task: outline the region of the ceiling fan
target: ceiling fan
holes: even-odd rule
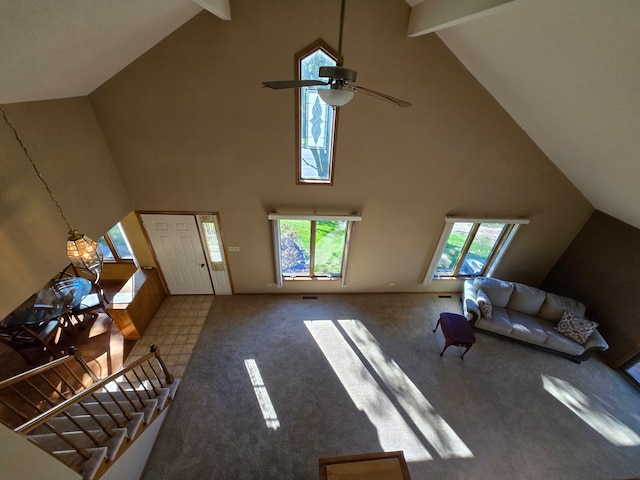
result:
[[[341,7],[339,38],[338,61],[336,66],[323,66],[319,68],[319,77],[328,79],[327,81],[313,80],[296,80],[268,81],[262,82],[263,86],[278,90],[278,89],[299,88],[313,86],[323,86],[328,85],[330,89],[318,89],[318,93],[322,100],[333,107],[339,107],[344,105],[352,99],[355,92],[360,92],[395,104],[402,107],[408,107],[412,105],[405,101],[371,89],[350,83],[356,81],[357,71],[343,67],[340,62],[342,58],[342,48],[344,17],[345,7],[346,0],[342,0]]]

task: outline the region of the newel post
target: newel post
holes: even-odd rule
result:
[[[155,354],[155,356],[167,380],[168,385],[169,384],[173,383],[174,379],[173,375],[169,371],[164,362],[160,356],[160,349],[153,343],[150,347],[150,352]]]
[[[74,356],[76,360],[82,367],[85,371],[92,379],[96,383],[100,378],[93,372],[84,359],[80,351],[74,346],[69,347],[69,353]]]

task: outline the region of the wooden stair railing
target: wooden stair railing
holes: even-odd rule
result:
[[[95,382],[99,379],[87,364],[78,350],[71,346],[71,354],[12,377],[0,382],[0,422],[12,429],[42,413],[71,397]]]
[[[57,403],[49,404],[47,409],[36,416],[25,421],[14,429],[88,480],[97,478],[105,472],[113,461],[131,444],[172,400],[180,380],[174,380],[160,356],[159,350],[152,344],[149,353],[138,360],[103,379],[99,379],[91,385],[75,391],[73,395]]]

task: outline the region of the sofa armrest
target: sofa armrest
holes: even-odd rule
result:
[[[602,351],[607,350],[609,347],[607,343],[597,330],[595,330],[584,345],[585,350],[581,355],[573,357],[570,359],[576,363],[580,363],[590,358],[591,354],[595,351],[599,350]]]
[[[602,336],[597,330],[595,330],[588,339],[584,346],[585,350],[601,350],[603,351],[609,348],[608,344]]]
[[[472,325],[481,317],[480,309],[477,303],[477,292],[474,286],[474,280],[467,280],[464,282],[463,299],[463,312],[466,318],[470,321]]]

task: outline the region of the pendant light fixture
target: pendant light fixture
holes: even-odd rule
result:
[[[6,124],[12,131],[17,141],[31,165],[69,229],[69,236],[67,240],[67,255],[73,266],[78,269],[98,276],[102,269],[103,263],[103,256],[96,242],[72,228],[63,211],[60,205],[56,200],[49,186],[45,180],[15,128],[8,118],[4,110],[0,106],[0,110]]]

